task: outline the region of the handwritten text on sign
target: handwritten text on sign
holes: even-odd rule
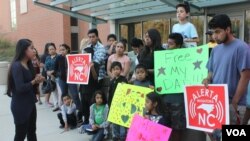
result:
[[[200,84],[202,81],[207,75],[208,70],[207,72],[206,66],[208,59],[208,46],[206,45],[205,45],[193,48],[174,49],[174,50],[159,51],[155,52],[154,58],[155,64],[155,72],[154,70],[155,76],[155,85],[156,91],[160,94],[170,94],[183,92],[184,85]]]

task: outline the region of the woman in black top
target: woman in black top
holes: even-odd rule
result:
[[[11,110],[14,118],[15,128],[15,136],[14,141],[24,141],[25,137],[27,136],[28,141],[37,141],[36,134],[36,107],[35,103],[37,102],[34,85],[41,83],[45,78],[40,75],[41,74],[36,75],[32,64],[31,60],[34,56],[33,49],[34,48],[32,42],[28,39],[22,39],[17,42],[16,49],[16,53],[8,73],[7,92],[8,96],[12,96],[11,103]]]
[[[55,73],[56,77],[58,80],[59,86],[61,90],[61,100],[63,96],[67,95],[67,89],[68,91],[67,86],[67,61],[66,56],[69,52],[70,54],[70,47],[66,44],[61,44],[59,47],[60,56],[59,54],[55,61]]]
[[[138,58],[139,64],[143,64],[147,69],[149,73],[148,76],[150,81],[154,83],[154,51],[156,51],[165,50],[162,47],[161,37],[159,31],[155,29],[149,29],[145,34],[144,38],[145,46],[138,56]]]

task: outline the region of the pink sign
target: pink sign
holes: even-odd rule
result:
[[[126,141],[167,141],[169,140],[172,129],[154,122],[149,120],[142,117],[137,114],[135,114],[130,128],[129,129],[127,136]]]
[[[73,55],[67,55],[67,60],[68,68],[67,83],[76,84],[88,84],[89,78],[90,68],[91,58],[91,54],[75,54]]]
[[[207,132],[211,132],[215,129],[221,129],[223,124],[229,124],[229,107],[228,90],[227,85],[221,84],[214,85],[210,85],[206,89],[204,85],[185,86],[185,92],[184,96],[185,100],[185,106],[187,121],[187,128],[189,128],[203,131]]]

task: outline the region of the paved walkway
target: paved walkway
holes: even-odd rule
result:
[[[37,105],[37,135],[38,141],[88,141],[91,137],[85,134],[79,134],[77,130],[78,129],[71,130],[67,132],[61,133],[64,129],[59,129],[59,121],[57,118],[56,112],[52,112],[52,109],[47,107],[43,105]],[[12,141],[14,136],[15,131],[13,119],[10,109],[10,100],[11,100],[8,96],[4,95],[5,89],[6,86],[0,85],[0,104],[1,102],[0,109],[0,137],[0,141]],[[44,101],[44,99],[42,96],[42,101]]]
[[[79,134],[77,130],[78,129],[71,130],[67,132],[61,133],[64,129],[59,129],[59,121],[57,118],[57,112],[52,112],[52,109],[47,107],[44,105],[38,105],[37,103],[37,135],[38,141],[89,141],[91,137],[92,136],[90,136],[86,134]],[[13,119],[10,109],[10,100],[12,99],[5,95],[3,95],[5,91],[6,86],[0,85],[0,137],[0,141],[12,141],[15,133],[14,131],[15,131]],[[42,101],[44,101],[44,97],[41,97]],[[211,141],[208,139],[207,137],[207,141]]]

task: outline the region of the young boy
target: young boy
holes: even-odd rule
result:
[[[119,82],[120,83],[123,83],[121,82],[127,83],[127,79],[123,76],[121,75],[122,67],[121,63],[116,61],[114,61],[111,65],[111,72],[114,77],[111,81],[110,84],[109,92],[108,101],[108,105],[110,108],[112,100],[117,86]]]
[[[136,78],[133,83],[133,84],[137,86],[148,87],[154,89],[154,85],[153,87],[152,82],[150,82],[150,79],[149,81],[147,76],[148,74],[146,67],[142,64],[138,64],[135,69],[135,74]]]
[[[169,126],[172,128],[172,132],[170,138],[171,141],[180,141],[185,137],[183,137],[186,133],[184,132],[187,132],[186,129],[185,106],[184,108],[184,97],[183,93],[179,93],[177,94],[172,94],[162,95],[163,101],[166,106],[166,109],[168,109],[168,113],[166,118],[169,120],[170,124]],[[182,48],[183,44],[183,36],[179,33],[171,33],[168,38],[168,50],[170,50]]]
[[[184,3],[184,4],[181,3],[176,6],[177,14],[177,16],[179,23],[175,24],[172,29],[172,33],[180,33],[183,37],[185,43],[185,47],[195,47],[199,41],[197,31],[195,27],[192,23],[188,22],[187,16],[188,18],[190,11],[190,9],[188,3]]]
[[[61,124],[60,128],[64,128],[66,132],[67,131],[68,131],[70,126],[71,130],[72,129],[76,127],[77,123],[76,114],[76,106],[73,102],[73,101],[69,95],[65,95],[64,97],[63,95],[63,105],[61,107],[61,112],[57,115],[59,120]]]
[[[121,75],[122,67],[121,63],[116,61],[111,64],[111,72],[114,77],[111,81],[110,86],[108,101],[108,106],[110,107],[116,88],[118,84],[119,83],[123,83],[121,82],[127,83],[127,79],[123,76]],[[124,141],[125,141],[126,137],[127,128],[126,130],[126,128],[119,125],[113,123],[112,126],[112,131],[113,141],[119,141],[117,140]]]

